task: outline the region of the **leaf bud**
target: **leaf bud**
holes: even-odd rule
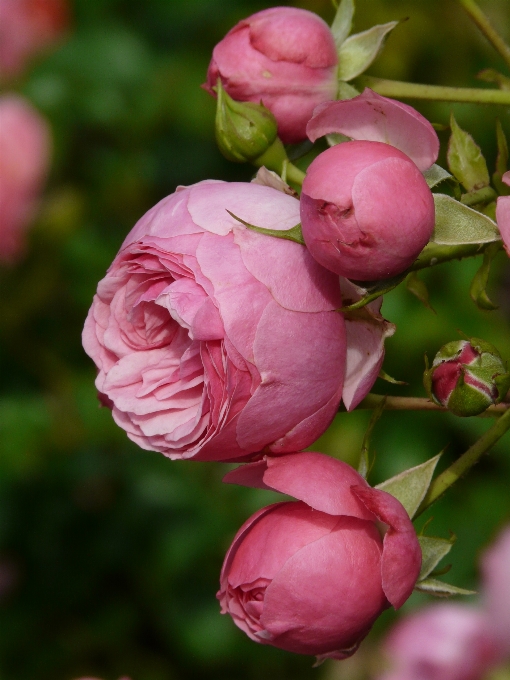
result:
[[[432,366],[424,372],[424,385],[431,399],[437,404],[447,408],[457,416],[475,416],[486,410],[489,406],[499,403],[505,396],[510,386],[510,375],[504,362],[497,349],[488,342],[475,338],[467,340],[452,341],[443,346],[435,356]]]

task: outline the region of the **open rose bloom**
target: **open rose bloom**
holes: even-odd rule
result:
[[[194,458],[198,460],[242,459],[263,449],[281,453],[305,448],[327,429],[341,400],[346,358],[345,322],[336,310],[342,305],[338,278],[316,263],[303,245],[249,231],[226,210],[249,223],[273,229],[289,229],[299,221],[299,200],[269,187],[255,184],[207,181],[179,190],[156,205],[135,225],[99,286],[83,332],[83,345],[98,367],[96,385],[103,403],[111,406],[114,419],[141,448],[159,451],[172,458]]]
[[[380,613],[389,606],[400,607],[411,594],[420,570],[421,552],[412,523],[400,502],[387,493],[373,488],[349,465],[320,453],[303,452],[247,464],[227,474],[223,481],[282,492],[297,498],[299,502],[283,502],[264,508],[251,517],[238,532],[223,564],[218,595],[223,613],[229,613],[238,627],[254,640],[293,652],[327,658],[343,659],[354,653]]]
[[[21,96],[9,94],[0,97],[0,262],[12,264],[18,260],[23,253],[25,245],[25,232],[34,216],[43,182],[49,169],[51,144],[49,127],[40,114]]]
[[[261,103],[273,113],[278,123],[278,134],[284,143],[293,143],[306,139],[306,126],[316,106],[335,98],[338,86],[336,76],[338,58],[334,38],[327,24],[315,14],[306,10],[289,7],[275,7],[257,13],[238,23],[214,49],[205,87],[212,94],[219,77],[226,92],[235,100]]]

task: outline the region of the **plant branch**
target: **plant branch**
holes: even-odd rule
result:
[[[510,427],[510,409],[507,409],[505,413],[461,456],[432,482],[415,516],[420,514],[443,495],[455,482],[469,470],[507,431]]]
[[[385,79],[368,76],[362,76],[359,81],[362,85],[370,88],[381,95],[397,98],[406,98],[441,101],[486,104],[510,105],[510,91],[496,89],[472,88],[464,88],[419,84]]]
[[[378,407],[382,400],[386,399],[385,410],[410,410],[433,411],[439,411],[448,412],[448,409],[437,405],[428,398],[411,397],[391,396],[381,395],[373,393],[369,393],[356,408],[356,410],[363,409],[374,409]],[[477,417],[496,417],[506,413],[510,408],[510,403],[503,402],[499,404],[491,406]]]
[[[505,61],[510,69],[510,48],[505,41],[492,25],[488,18],[474,0],[459,0],[460,3],[481,31]]]
[[[410,271],[415,271],[434,266],[456,259],[460,259],[482,255],[487,248],[498,241],[493,241],[487,243],[463,244],[451,246],[430,243],[426,246],[417,259],[410,268]],[[500,242],[500,249],[504,245]]]

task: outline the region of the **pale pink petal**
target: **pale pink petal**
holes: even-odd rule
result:
[[[356,486],[351,489],[365,505],[368,510],[376,515],[378,519],[389,526],[384,538],[381,569],[383,589],[389,602],[397,609],[404,604],[412,592],[421,569],[422,554],[415,530],[406,511],[400,502],[393,496],[383,491],[363,486]]]
[[[433,127],[423,116],[410,106],[398,101],[384,97],[366,88],[363,93],[352,99],[324,103],[316,108],[313,117],[307,125],[307,133],[312,142],[329,133],[340,133],[352,139],[384,142],[393,146],[402,151],[413,160],[421,171],[427,170],[437,159],[439,151],[439,140]]]

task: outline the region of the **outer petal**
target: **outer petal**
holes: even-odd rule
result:
[[[320,137],[332,133],[340,133],[356,140],[380,141],[398,148],[413,160],[421,171],[425,171],[436,161],[439,151],[439,142],[437,134],[431,124],[413,108],[398,101],[381,96],[366,87],[362,94],[352,99],[324,103],[315,109],[314,115],[307,125],[307,135],[313,142]]]
[[[496,210],[496,219],[506,251],[510,256],[510,196],[501,196],[497,199]],[[507,171],[502,178],[503,182],[510,186],[510,171]]]
[[[387,524],[389,528],[385,535],[381,568],[383,589],[389,602],[397,609],[406,601],[411,594],[420,572],[422,555],[418,540],[413,526],[405,509],[398,500],[386,492],[366,486],[353,486],[352,491],[379,520]]]
[[[294,497],[303,501],[313,508],[332,515],[345,515],[373,521],[374,516],[350,489],[354,486],[369,488],[365,480],[348,464],[321,453],[313,452],[302,452],[278,457],[267,457],[262,461],[242,466],[228,473],[224,478],[224,482],[260,488],[268,488]]]
[[[384,343],[386,338],[392,336],[395,331],[395,326],[383,318],[380,313],[382,302],[382,297],[358,310],[344,314],[346,326],[347,348],[346,373],[342,398],[347,411],[353,410],[368,393],[378,376],[384,359],[385,351]],[[346,279],[341,277],[340,284],[345,306],[359,300],[361,296],[359,288]]]
[[[484,608],[489,616],[494,635],[507,655],[510,655],[510,527],[507,527],[485,554],[482,561],[483,575],[483,586],[482,593],[484,597]]]
[[[307,545],[292,556],[278,573],[266,590],[261,623],[272,636],[271,643],[292,652],[330,656],[338,656],[338,651],[349,650],[351,654],[359,642],[368,632],[372,624],[387,604],[380,582],[380,559],[381,551],[380,536],[372,523],[350,517],[340,517],[334,530],[313,543]]]

